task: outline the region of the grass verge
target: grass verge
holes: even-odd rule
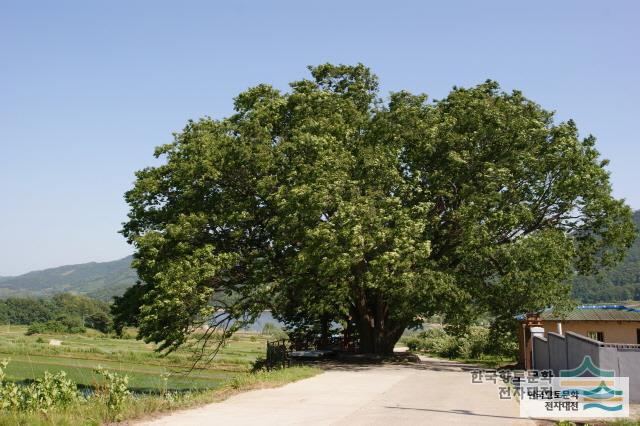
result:
[[[92,399],[65,409],[55,410],[44,413],[25,413],[6,411],[0,411],[0,426],[52,426],[101,425],[116,421],[131,420],[167,412],[174,410],[188,408],[208,403],[221,401],[236,393],[253,389],[275,387],[310,377],[320,373],[320,369],[305,366],[301,366],[267,372],[261,371],[254,373],[240,373],[227,380],[218,388],[211,390],[184,392],[169,392],[164,395],[156,396],[147,395],[137,396],[128,400],[118,414],[110,412],[102,399]]]
[[[460,357],[448,358],[434,353],[424,352],[418,352],[418,353],[434,358],[458,362],[466,364],[475,365],[486,368],[493,369],[500,369],[509,366],[513,366],[517,360],[510,358],[506,358],[494,356],[486,356],[482,358],[470,358]]]

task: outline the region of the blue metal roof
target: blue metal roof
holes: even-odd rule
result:
[[[640,309],[633,308],[622,305],[604,305],[606,304],[594,305],[582,305],[578,306],[573,310],[567,313],[563,316],[555,315],[552,308],[547,308],[538,314],[539,320],[565,320],[588,321],[640,321]],[[525,320],[525,314],[519,314],[516,319],[521,320]]]

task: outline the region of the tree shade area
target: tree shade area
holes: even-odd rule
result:
[[[582,302],[588,303],[595,302],[615,302],[632,300],[636,301],[640,301],[640,238],[638,236],[621,263],[610,269],[604,269],[593,275],[580,275],[575,278],[573,282],[573,296]],[[636,211],[633,216],[636,228],[640,229],[640,211]]]
[[[206,118],[188,122],[172,143],[158,147],[155,154],[163,164],[138,171],[135,185],[125,196],[131,210],[122,232],[136,250],[133,264],[144,283],[117,301],[115,308],[135,313],[141,337],[170,352],[184,344],[192,331],[208,325],[206,336],[225,336],[241,323],[268,308],[294,332],[308,331],[328,335],[331,323],[352,325],[361,351],[388,355],[405,329],[434,314],[441,314],[453,329],[465,329],[478,315],[491,315],[496,330],[511,324],[514,314],[569,302],[569,279],[576,270],[587,274],[620,261],[635,236],[630,207],[612,197],[606,160],[600,159],[593,135],[581,139],[574,121],[555,123],[552,114],[516,91],[504,93],[496,82],[488,81],[471,88],[454,87],[445,99],[429,102],[426,95],[401,91],[381,100],[376,76],[365,66],[325,65],[310,68],[311,78],[293,82],[287,93],[262,84],[235,97],[235,114],[225,119]]]

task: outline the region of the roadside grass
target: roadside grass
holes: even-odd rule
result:
[[[488,355],[481,358],[454,358],[451,360],[458,362],[466,364],[475,365],[491,369],[499,369],[514,365],[516,362],[516,358],[507,358],[496,356],[490,356]],[[443,358],[436,355],[426,354],[434,357]]]
[[[219,402],[236,393],[253,389],[275,387],[299,380],[311,377],[323,371],[319,369],[305,366],[301,366],[267,372],[261,371],[254,373],[238,373],[220,384],[218,388],[214,389],[176,393],[170,392],[163,395],[138,395],[128,400],[119,413],[115,415],[109,411],[102,400],[92,399],[85,403],[77,404],[66,409],[54,410],[44,413],[23,413],[4,411],[0,411],[0,426],[53,426],[100,425],[116,421],[122,421],[136,419],[156,415],[178,409],[184,409],[214,402]]]
[[[460,357],[448,358],[434,353],[419,351],[417,353],[433,358],[447,360],[461,363],[468,364],[491,369],[498,369],[513,366],[516,362],[516,358],[508,358],[490,355],[486,355],[481,358],[472,358]]]
[[[611,422],[604,423],[604,425],[617,426],[640,426],[640,420],[636,419],[619,419]]]
[[[0,326],[0,359],[11,359],[5,371],[7,381],[27,383],[43,376],[46,371],[53,373],[62,371],[81,388],[99,389],[101,381],[95,370],[98,365],[109,371],[128,376],[129,382],[128,386],[134,393],[117,414],[110,411],[104,401],[97,394],[66,409],[53,409],[47,412],[26,413],[7,410],[0,411],[0,426],[9,425],[98,425],[120,420],[129,420],[172,410],[186,408],[222,400],[235,393],[251,389],[277,386],[319,374],[321,370],[309,367],[296,367],[268,372],[262,371],[250,372],[254,362],[265,354],[267,337],[254,333],[238,333],[222,348],[213,362],[194,369],[186,376],[186,372],[193,364],[193,354],[187,350],[180,350],[165,357],[154,351],[155,346],[132,338],[136,330],[128,330],[129,338],[117,338],[91,330],[83,334],[44,334],[25,336],[26,326]],[[59,346],[48,344],[51,339],[62,341]]]

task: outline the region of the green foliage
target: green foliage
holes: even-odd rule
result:
[[[51,320],[44,323],[39,323],[37,322],[30,325],[29,326],[26,332],[28,336],[36,334],[55,333],[63,333],[66,329],[64,325],[58,321]]]
[[[0,300],[0,310],[4,315],[0,316],[4,323],[17,324],[30,324],[38,322],[45,322],[54,319],[56,315],[56,307],[52,301],[48,299],[22,298],[12,298]]]
[[[494,322],[489,329],[489,333],[485,351],[489,354],[493,355],[511,357],[516,357],[518,352],[517,327],[521,324],[516,324],[513,319],[509,319],[509,321],[503,321],[501,326],[499,326]]]
[[[511,358],[515,356],[517,349],[516,341],[509,338],[500,338],[492,334],[492,330],[486,327],[478,326],[471,326],[466,333],[459,335],[447,333],[443,328],[430,328],[416,335],[405,338],[404,343],[413,351],[426,352],[443,357],[454,358],[481,359],[488,356],[500,356]],[[499,344],[495,340],[500,340]]]
[[[8,364],[8,360],[2,360],[0,364],[0,409],[5,410],[13,410],[23,412],[33,412],[37,411],[45,413],[53,409],[63,409],[77,404],[86,402],[86,398],[79,393],[76,385],[72,380],[68,379],[64,371],[52,374],[46,370],[43,377],[38,379],[27,385],[22,385],[5,381],[5,370]],[[127,386],[128,380],[127,376],[121,376],[98,367],[95,372],[104,378],[105,382],[97,394],[99,399],[103,400],[112,419],[117,419],[131,395]]]
[[[95,372],[104,378],[106,382],[103,386],[103,392],[101,396],[105,399],[108,409],[115,415],[119,414],[131,394],[128,388],[128,376],[122,376],[116,373],[107,371],[99,366],[95,371]]]
[[[112,328],[113,324],[113,319],[110,313],[102,312],[95,312],[85,317],[85,323],[87,327],[106,333],[110,332]]]
[[[134,265],[145,284],[138,298],[140,335],[168,352],[186,343],[188,334],[205,324],[225,324],[221,311],[237,319],[251,318],[268,307],[291,328],[318,331],[333,321],[354,324],[363,352],[389,353],[406,327],[437,313],[460,335],[479,315],[490,315],[501,328],[516,314],[550,305],[569,305],[569,279],[575,270],[586,273],[612,265],[622,257],[635,236],[629,207],[612,196],[606,164],[600,157],[593,137],[580,138],[574,121],[555,123],[553,115],[516,91],[505,93],[491,80],[471,88],[454,88],[444,99],[427,103],[427,95],[397,92],[386,103],[379,98],[377,77],[361,64],[354,66],[324,64],[310,69],[311,78],[291,83],[291,91],[285,94],[265,84],[249,89],[235,98],[235,114],[226,119],[189,121],[173,142],[155,150],[163,164],[138,171],[134,187],[125,195],[131,212],[122,232],[135,247]]]
[[[43,378],[37,379],[33,384],[26,386],[26,405],[32,410],[37,410],[46,411],[55,407],[67,407],[79,400],[79,395],[76,384],[67,378],[65,372],[60,372],[53,374],[46,372]]]
[[[19,298],[10,298],[0,301],[0,322],[13,325],[30,325],[29,334],[48,333],[81,333],[85,331],[85,327],[93,328],[106,333],[111,329],[113,320],[110,311],[110,306],[105,302],[83,296],[66,293],[55,294],[51,299]]]
[[[0,407],[2,410],[35,411],[46,412],[54,408],[62,408],[67,407],[79,401],[81,397],[74,382],[68,379],[65,372],[59,372],[55,374],[45,372],[44,377],[36,379],[34,382],[27,385],[19,385],[12,382],[6,382],[4,371],[8,364],[8,360],[3,360],[0,364]]]
[[[67,315],[85,318],[94,315],[109,314],[110,305],[106,302],[79,295],[75,295],[70,293],[60,293],[53,296],[51,300],[54,306],[54,311],[58,313],[58,315]]]
[[[288,339],[288,334],[280,327],[278,325],[271,322],[266,322],[263,327],[261,333],[263,335],[269,336],[271,338],[277,340],[284,339]]]
[[[440,344],[439,342],[447,339],[450,337],[442,329],[430,329],[417,335],[411,336],[403,339],[403,341],[411,351],[431,352],[436,353],[434,346],[436,344]],[[436,330],[436,332],[432,331]]]
[[[584,303],[611,302],[630,300],[640,301],[640,237],[636,237],[635,241],[620,264],[609,270],[603,270],[594,275],[578,275],[573,281],[572,296]],[[640,229],[640,211],[634,212],[634,221],[636,228]]]
[[[138,321],[138,317],[140,313],[140,306],[142,302],[142,298],[146,292],[146,288],[139,280],[136,284],[127,289],[122,296],[118,296],[114,298],[114,302],[110,309],[113,319],[113,328],[117,335],[121,336],[125,326],[137,327],[139,325]]]
[[[473,327],[466,336],[467,343],[465,349],[466,353],[469,358],[480,358],[484,355],[490,353],[490,342],[489,338],[490,334],[490,330],[483,327]]]
[[[66,315],[54,320],[50,320],[43,323],[34,323],[29,326],[26,333],[27,335],[53,333],[69,333],[73,334],[80,333],[84,333],[86,329],[81,318]]]

